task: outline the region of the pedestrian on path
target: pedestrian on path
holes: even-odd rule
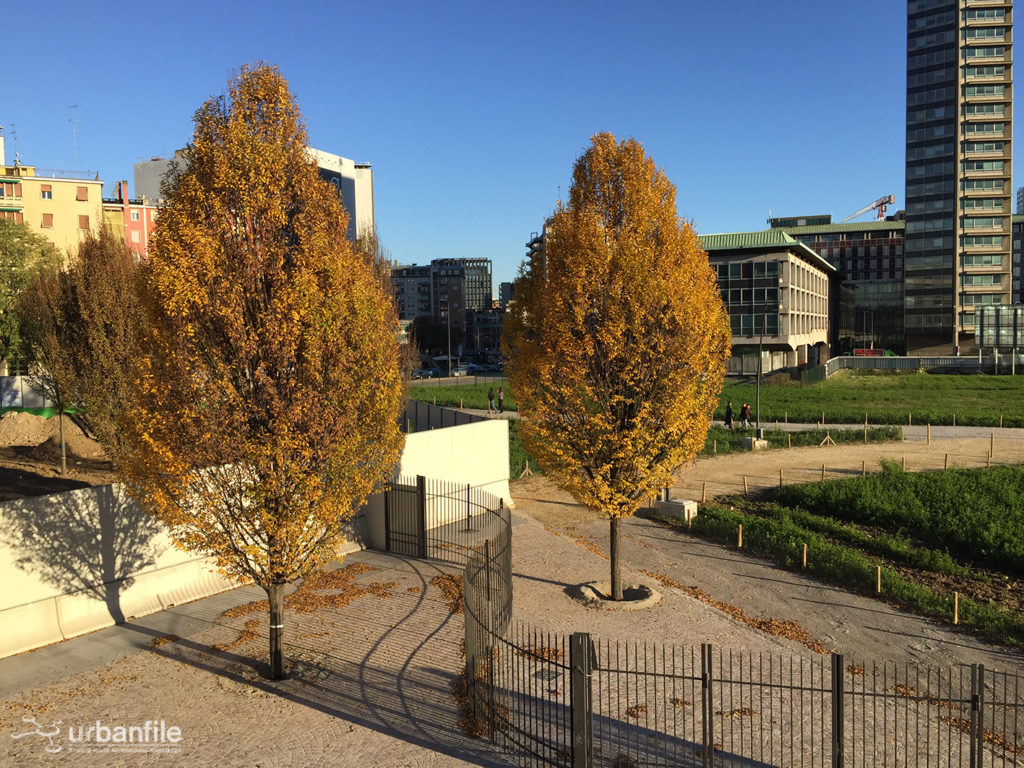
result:
[[[725,413],[725,418],[724,422],[725,428],[729,429],[733,429],[733,410],[731,401],[729,401],[726,408]]]
[[[740,416],[744,429],[749,428],[750,424],[750,407],[748,403],[743,403],[741,407]]]
[[[498,408],[498,412],[503,414],[503,399],[504,397],[503,392],[503,388],[499,387],[497,394]]]
[[[494,388],[490,387],[488,393],[488,399],[489,407],[488,405],[489,415],[493,412],[495,408],[495,402],[494,404],[495,395]]]

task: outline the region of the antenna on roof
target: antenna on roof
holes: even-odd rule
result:
[[[72,124],[73,134],[73,170],[78,170],[77,137],[77,126],[80,121],[78,117],[78,104],[68,106],[72,111],[72,116],[67,120]]]

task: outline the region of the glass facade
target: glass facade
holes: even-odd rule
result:
[[[906,223],[904,249],[904,324],[908,351],[945,345],[951,351],[974,339],[976,306],[989,301],[993,286],[1006,288],[1005,301],[1010,300],[1010,216],[978,216],[991,211],[1010,211],[1012,84],[1012,3],[995,0],[908,0],[906,176]]]
[[[767,336],[779,335],[780,289],[780,269],[778,260],[754,262],[748,261],[715,264],[719,288],[730,317],[731,329],[734,335],[754,336],[763,333]]]

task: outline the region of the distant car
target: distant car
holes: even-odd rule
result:
[[[449,374],[451,376],[465,376],[469,374],[469,369],[465,366],[459,366],[452,368]]]
[[[435,377],[438,374],[432,369],[421,369],[412,370],[411,375],[411,379],[426,379]]]

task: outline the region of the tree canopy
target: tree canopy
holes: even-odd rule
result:
[[[670,481],[672,470],[693,459],[703,443],[724,377],[731,333],[712,269],[691,225],[677,217],[674,187],[634,139],[620,141],[602,132],[576,162],[568,202],[559,205],[545,227],[544,246],[522,269],[505,327],[506,372],[520,408],[523,443],[550,476],[582,504],[610,518],[613,598],[621,599],[618,556],[618,520],[631,515]]]
[[[20,316],[16,309],[17,299],[27,286],[33,273],[38,269],[59,264],[61,257],[60,252],[47,243],[43,237],[31,231],[27,225],[0,218],[0,365],[24,356],[22,325]]]
[[[162,520],[181,547],[215,556],[222,571],[266,588],[271,608],[271,671],[281,677],[281,588],[333,558],[348,521],[366,497],[391,474],[403,443],[397,423],[402,391],[393,303],[369,259],[347,239],[347,217],[336,190],[321,180],[307,154],[307,137],[302,118],[285,79],[274,66],[245,66],[222,96],[208,100],[195,114],[195,133],[171,182],[154,237],[144,303],[149,325],[133,406],[121,425],[128,437],[113,459],[142,505]]]

